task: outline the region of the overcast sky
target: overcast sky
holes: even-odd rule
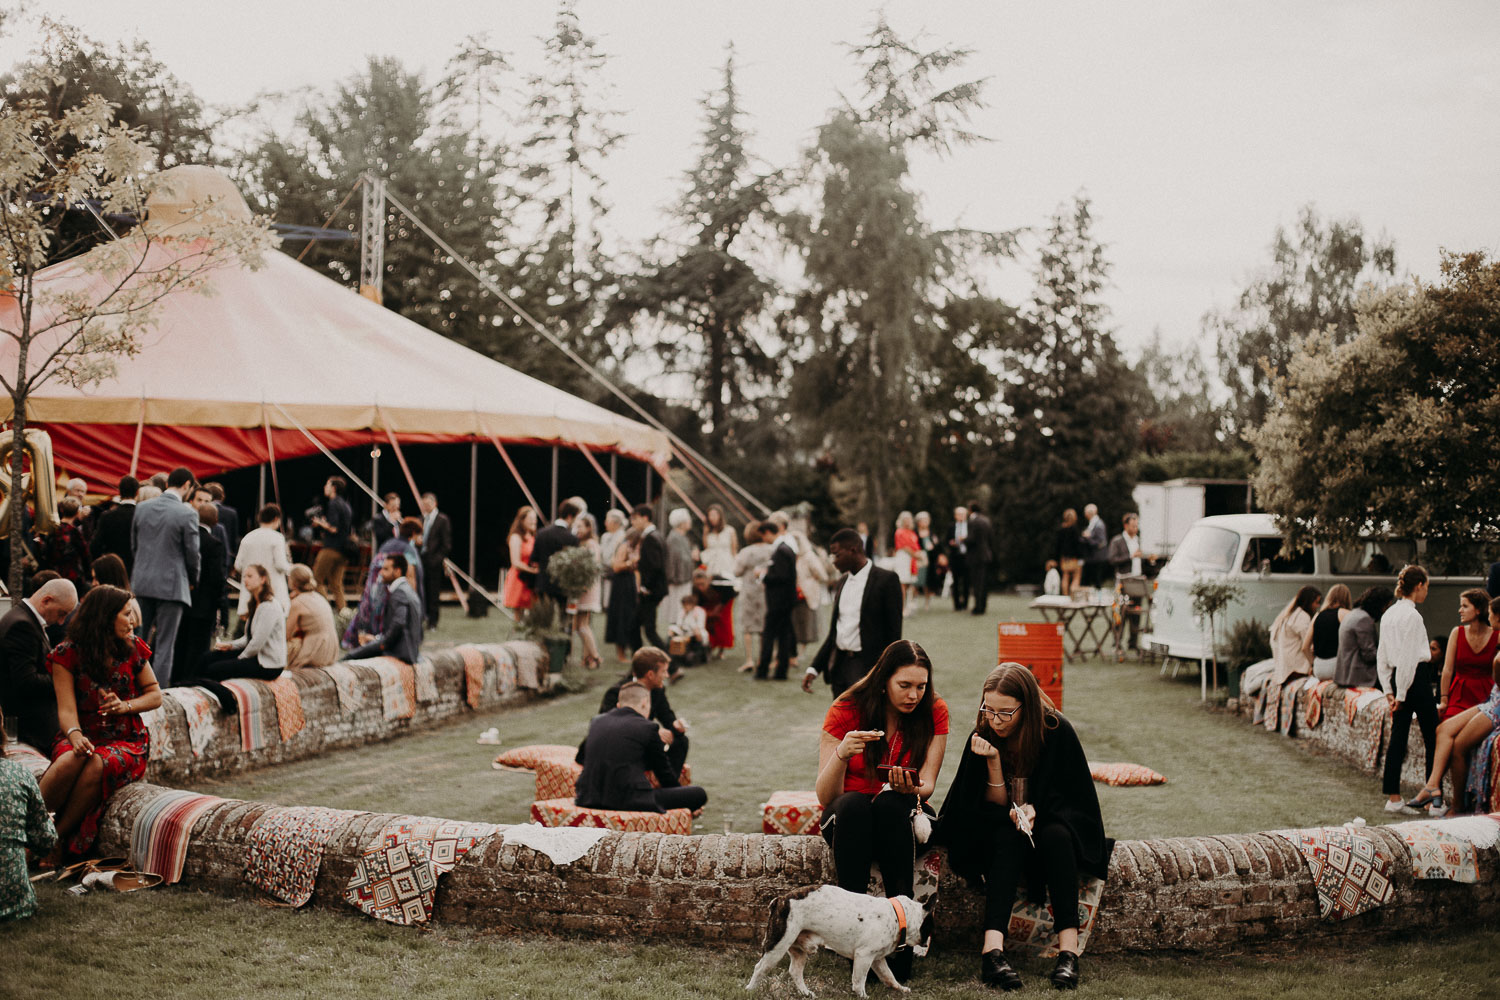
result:
[[[934,224],[1003,229],[1042,225],[1059,203],[1085,191],[1115,270],[1108,298],[1121,342],[1134,348],[1158,325],[1170,341],[1196,337],[1203,311],[1230,302],[1248,274],[1265,260],[1274,230],[1310,200],[1326,215],[1358,215],[1368,230],[1394,237],[1402,269],[1433,278],[1439,249],[1497,249],[1500,229],[1500,3],[1351,2],[941,2],[884,4],[888,18],[903,35],[923,31],[928,48],[953,43],[975,50],[964,77],[989,77],[988,106],[972,124],[993,141],[916,165],[915,180]],[[757,157],[776,166],[790,162],[856,75],[841,45],[864,35],[881,7],[864,3],[695,0],[580,0],[580,21],[612,57],[607,73],[628,139],[608,167],[616,231],[632,242],[661,231],[659,208],[674,197],[698,139],[701,96],[716,84],[727,42],[737,46],[740,88]],[[208,102],[238,103],[264,90],[325,85],[359,70],[368,54],[393,55],[434,79],[464,36],[485,32],[523,73],[535,69],[556,8],[543,0],[362,0],[262,0],[241,4],[178,0],[69,0],[48,7],[98,39],[148,39],[158,57]],[[7,66],[29,46],[25,37],[4,39],[0,58]]]

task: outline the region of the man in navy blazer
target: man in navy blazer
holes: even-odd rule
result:
[[[536,588],[538,593],[553,598],[561,605],[566,603],[568,597],[556,585],[547,574],[547,566],[552,556],[566,549],[581,544],[573,531],[574,522],[582,510],[576,501],[568,500],[560,505],[557,512],[557,520],[538,531],[535,538],[530,562],[537,567]]]
[[[831,687],[835,700],[870,670],[888,646],[902,637],[902,597],[900,580],[894,572],[880,568],[867,558],[861,539],[855,531],[845,528],[835,533],[828,545],[837,569],[845,574],[838,583],[834,595],[830,632],[803,677],[802,690],[811,693],[813,677],[821,675]]]
[[[408,562],[403,553],[386,554],[378,576],[388,589],[381,633],[363,645],[349,652],[344,658],[349,660],[389,656],[413,665],[420,657],[420,649],[423,639],[423,618],[420,600],[408,583],[406,577]]]
[[[707,792],[696,786],[680,786],[670,764],[656,724],[648,719],[651,696],[643,685],[630,681],[619,689],[617,707],[592,719],[588,734],[575,759],[584,767],[576,782],[575,801],[580,807],[643,812],[658,812],[681,808],[700,811],[707,802]],[[647,777],[648,770],[655,775],[660,786],[653,789]]]
[[[152,667],[162,688],[171,686],[176,634],[200,571],[199,519],[196,510],[185,502],[195,486],[193,474],[181,466],[170,473],[164,494],[137,505],[131,525],[134,560],[131,578],[132,590],[141,608],[140,633],[152,647]]]

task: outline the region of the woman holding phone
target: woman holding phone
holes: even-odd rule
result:
[[[913,813],[932,795],[945,750],[949,719],[946,703],[937,696],[931,682],[931,663],[921,645],[901,639],[887,647],[871,670],[833,703],[826,716],[821,737],[816,791],[822,807],[822,835],[833,850],[840,887],[861,894],[867,890],[872,863],[879,864],[887,897],[911,894],[915,848]],[[902,950],[889,963],[899,980],[910,970],[910,951]]]
[[[980,976],[986,985],[1009,991],[1021,988],[1021,979],[1005,957],[1004,942],[1018,886],[1024,877],[1029,899],[1040,903],[1044,887],[1053,907],[1060,954],[1050,980],[1058,988],[1075,988],[1079,982],[1078,897],[1080,873],[1105,879],[1114,842],[1106,836],[1087,760],[1073,727],[1041,691],[1031,671],[1018,663],[1003,663],[990,673],[983,684],[978,719],[965,745],[956,776],[940,812],[938,840],[949,847],[949,865],[965,880],[984,891],[986,899]]]

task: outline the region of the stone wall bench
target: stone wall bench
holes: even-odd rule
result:
[[[655,833],[610,833],[572,865],[556,866],[545,855],[505,840],[504,830],[475,846],[438,885],[433,920],[452,925],[602,938],[655,939],[681,944],[759,946],[769,901],[792,888],[834,880],[831,854],[820,837],[753,834],[670,835]],[[1416,933],[1429,936],[1443,929],[1493,925],[1500,916],[1499,848],[1476,849],[1477,883],[1417,878],[1399,834],[1375,827],[1367,833],[1389,859],[1390,900],[1347,920],[1320,918],[1317,892],[1298,848],[1282,837],[1266,833],[1119,842],[1114,855],[1088,952],[1179,950],[1213,954],[1253,947]],[[269,804],[227,800],[204,811],[191,830],[182,885],[246,899],[262,895],[244,877],[247,833]],[[322,857],[311,906],[349,910],[341,897],[360,853],[394,817],[390,814],[342,813]],[[977,946],[983,901],[943,867],[938,945],[967,950]],[[97,846],[105,854],[128,854],[134,817],[166,790],[142,781],[117,793],[106,811]]]

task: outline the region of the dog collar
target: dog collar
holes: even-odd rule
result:
[[[899,930],[903,936],[907,929],[907,918],[904,908],[897,898],[888,898],[897,917],[899,925]]]

